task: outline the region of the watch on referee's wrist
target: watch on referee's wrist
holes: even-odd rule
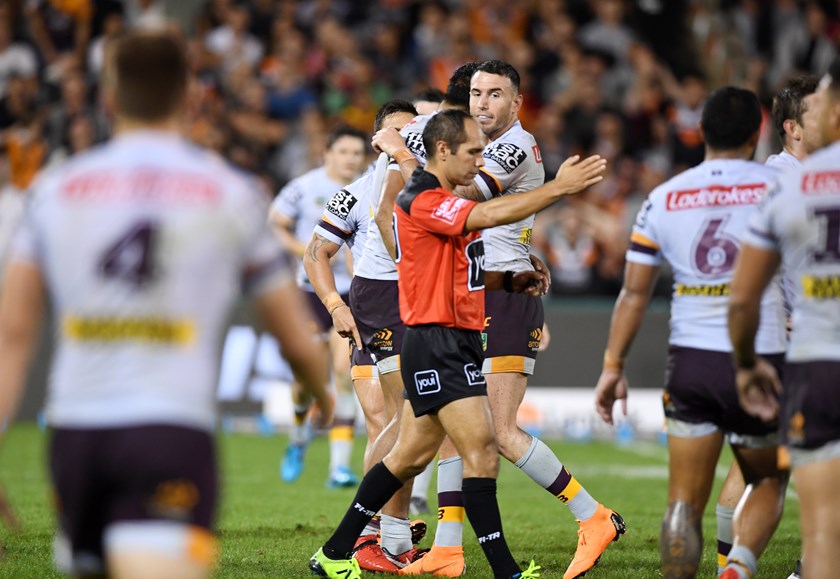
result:
[[[506,292],[510,293],[514,293],[513,280],[514,272],[509,270],[504,272],[503,281],[503,288]]]

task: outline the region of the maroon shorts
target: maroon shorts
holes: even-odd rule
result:
[[[533,374],[535,361],[541,340],[544,321],[543,305],[541,298],[501,291],[487,291],[485,295],[485,329],[482,335],[484,350],[483,372],[487,374],[492,373],[516,373]]]
[[[333,326],[332,316],[320,300],[316,293],[308,291],[304,291],[307,301],[309,302],[312,314],[317,324],[319,332],[324,333],[330,330]],[[340,296],[344,302],[348,304],[348,295],[344,294]]]
[[[74,554],[81,552],[103,556],[103,531],[112,523],[128,521],[165,520],[211,529],[216,511],[218,489],[215,444],[209,432],[164,424],[124,428],[90,429],[53,429],[49,445],[50,470],[57,499],[60,529],[69,541]]]
[[[363,343],[378,361],[400,354],[406,329],[400,316],[398,282],[394,280],[375,280],[354,276],[350,291],[350,306]]]
[[[766,423],[745,413],[740,405],[735,384],[735,370],[731,353],[705,350],[671,345],[669,349],[663,398],[664,413],[668,418],[694,424],[710,423],[727,432],[743,435],[767,435],[777,431],[776,423]],[[763,356],[781,373],[784,363],[784,354]]]
[[[782,405],[781,437],[784,443],[794,449],[815,449],[840,439],[840,361],[813,361],[811,362],[789,363],[785,369]]]

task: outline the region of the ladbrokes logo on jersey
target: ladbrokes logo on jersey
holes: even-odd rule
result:
[[[393,351],[393,332],[387,328],[384,328],[374,333],[371,347],[383,351]]]
[[[526,152],[517,146],[510,143],[497,143],[486,148],[483,153],[484,157],[497,163],[509,174],[515,170],[518,166],[526,160],[527,156]]]
[[[801,185],[803,193],[811,195],[816,195],[836,193],[840,190],[840,171],[825,171],[821,172],[807,173],[803,175]]]
[[[762,183],[739,185],[729,187],[716,185],[704,188],[669,192],[666,201],[666,210],[673,211],[695,209],[710,207],[722,207],[748,205],[756,205],[761,201],[766,191],[766,185]]]
[[[355,197],[347,191],[342,189],[335,193],[326,206],[327,210],[341,219],[346,221],[351,210],[357,201]]]

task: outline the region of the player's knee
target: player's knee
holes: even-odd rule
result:
[[[499,467],[499,447],[494,437],[489,437],[484,439],[472,441],[470,447],[461,451],[461,456],[463,463],[464,477],[482,477],[497,478]]]

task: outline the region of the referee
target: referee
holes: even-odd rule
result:
[[[393,450],[367,473],[353,502],[335,533],[309,562],[314,573],[329,577],[360,577],[356,561],[349,559],[353,543],[366,523],[406,480],[420,473],[433,458],[445,436],[449,435],[463,460],[464,507],[497,579],[539,577],[534,562],[523,573],[510,553],[504,537],[496,496],[496,480],[499,466],[498,451],[481,368],[483,359],[480,333],[484,326],[484,289],[542,294],[548,282],[540,272],[485,272],[481,229],[514,222],[546,207],[569,192],[578,191],[601,180],[606,162],[596,156],[577,163],[577,156],[566,161],[552,182],[529,192],[479,203],[454,196],[454,187],[469,184],[482,165],[485,139],[476,122],[465,112],[452,109],[439,113],[428,122],[422,137],[429,158],[425,169],[418,168],[398,197],[394,215],[401,316],[407,327],[402,353],[401,373],[412,412],[404,412],[398,440]]]

